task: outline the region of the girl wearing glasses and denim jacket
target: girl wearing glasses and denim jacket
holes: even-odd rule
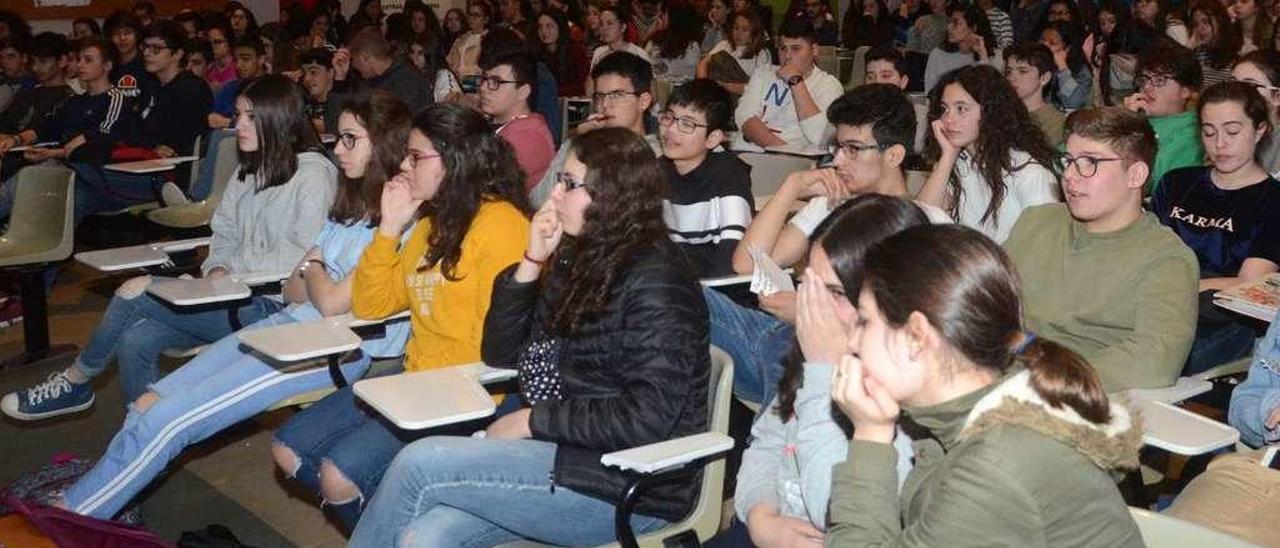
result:
[[[148,387],[148,392],[134,402],[121,428],[93,468],[66,490],[64,503],[75,512],[105,519],[112,517],[186,448],[230,426],[260,413],[278,401],[333,385],[328,369],[319,367],[286,372],[246,349],[234,332],[207,347],[194,359]],[[351,275],[364,247],[372,240],[378,216],[378,191],[403,158],[403,141],[408,132],[410,112],[400,99],[380,91],[373,96],[346,102],[340,120],[341,136],[335,151],[343,171],[340,189],[318,237],[285,285],[286,308],[247,328],[251,330],[315,320],[348,312],[351,300]],[[398,357],[410,332],[404,321],[387,325],[385,336],[369,340],[341,366],[345,377],[354,380],[365,374],[372,357]]]
[[[429,106],[415,117],[400,171],[382,187],[379,224],[352,275],[350,310],[356,318],[382,319],[408,310],[412,329],[406,348],[403,368],[407,373],[481,361],[480,346],[494,279],[501,270],[519,261],[528,232],[527,204],[521,178],[509,146],[495,135],[482,115],[461,105],[446,103]],[[358,405],[350,386],[333,393],[297,415],[278,431],[272,457],[285,473],[323,496],[326,508],[349,528],[354,527],[368,497],[374,492],[389,462],[410,439],[440,431],[408,432],[391,427],[375,413]],[[472,433],[478,424],[453,425],[448,431]]]

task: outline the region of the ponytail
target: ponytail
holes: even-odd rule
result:
[[[1069,407],[1083,418],[1095,424],[1105,424],[1111,420],[1111,412],[1108,398],[1094,370],[1080,355],[1057,343],[1040,338],[1028,333],[1028,340],[1017,350],[1017,357],[1029,371],[1031,386],[1048,404],[1056,408]]]

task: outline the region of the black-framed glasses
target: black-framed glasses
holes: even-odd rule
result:
[[[846,156],[851,158],[856,156],[860,152],[873,150],[880,151],[885,150],[886,146],[879,144],[865,144],[850,140],[831,143],[829,149],[832,155],[835,155],[843,152]]]
[[[640,92],[620,90],[604,93],[597,92],[592,94],[592,101],[600,103],[612,103],[620,101],[625,98],[630,97],[638,97]]]
[[[1140,90],[1144,89],[1149,85],[1155,88],[1160,88],[1164,86],[1171,80],[1171,76],[1167,74],[1140,74],[1134,79],[1135,89]]]
[[[341,132],[337,137],[340,144],[348,150],[353,150],[357,141],[365,137],[363,137],[350,132]]]
[[[692,134],[699,128],[709,128],[708,124],[700,123],[688,118],[679,117],[668,111],[663,111],[658,118],[659,124],[664,127],[668,127],[674,124],[679,131],[684,134]]]
[[[408,149],[406,152],[406,157],[408,160],[411,168],[416,169],[420,162],[434,158],[439,158],[441,155],[437,153],[433,154],[429,153],[424,153],[416,150]]]
[[[141,47],[142,53],[158,53],[162,51],[170,49],[170,47],[166,44],[144,43]]]
[[[485,75],[478,78],[480,84],[490,91],[498,91],[502,85],[507,84],[523,85],[524,82],[517,80],[509,80],[503,79],[497,76],[489,75]]]
[[[1093,177],[1097,172],[1099,164],[1112,161],[1119,161],[1123,159],[1116,157],[1105,158],[1088,156],[1083,156],[1073,157],[1065,153],[1060,156],[1060,160],[1063,166],[1064,175],[1069,169],[1074,168],[1079,175],[1083,177]]]
[[[561,172],[557,174],[556,180],[558,184],[564,185],[566,191],[572,191],[581,188],[587,188],[586,182],[575,179],[567,173]]]

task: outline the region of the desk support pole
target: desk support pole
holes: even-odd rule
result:
[[[334,354],[327,357],[328,365],[328,369],[335,388],[341,389],[346,387],[348,383],[341,369],[342,354]]]

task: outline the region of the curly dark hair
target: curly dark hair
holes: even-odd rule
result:
[[[1209,19],[1214,31],[1213,42],[1199,46],[1208,52],[1208,61],[1213,68],[1230,68],[1234,62],[1242,45],[1243,40],[1240,29],[1232,20],[1223,4],[1216,0],[1201,0],[1190,7],[1188,18],[1189,27],[1196,12],[1202,13]]]
[[[413,120],[413,130],[419,132],[429,140],[443,162],[445,174],[434,197],[420,205],[419,218],[430,219],[432,226],[422,268],[431,268],[438,264],[446,280],[459,281],[456,269],[462,254],[462,243],[482,202],[507,201],[528,215],[531,211],[523,184],[524,174],[518,165],[510,145],[495,134],[484,117],[477,111],[452,103],[436,103],[419,112]]]
[[[624,128],[601,128],[575,137],[570,143],[572,154],[586,166],[585,184],[593,200],[584,213],[583,232],[576,237],[563,239],[557,254],[570,257],[565,286],[551,307],[548,330],[563,336],[571,335],[584,323],[598,316],[607,306],[616,280],[637,252],[667,238],[667,228],[663,218],[663,201],[667,188],[664,172],[650,147],[643,138]]]
[[[1049,145],[1045,136],[1011,86],[994,67],[986,65],[968,65],[945,74],[930,94],[928,118],[931,123],[942,116],[942,94],[949,85],[958,85],[980,105],[981,116],[979,136],[971,151],[979,171],[991,189],[992,197],[981,220],[998,222],[997,213],[1007,191],[1004,175],[1025,168],[1027,164],[1013,165],[1011,152],[1020,150],[1030,155],[1032,160],[1049,169],[1055,169],[1058,152]],[[953,198],[948,211],[952,217],[957,218],[963,190],[953,169],[949,181],[949,189]],[[937,161],[942,153],[933,132],[927,132],[924,155],[932,162]]]
[[[329,214],[329,220],[350,226],[363,221],[370,227],[376,227],[380,221],[380,199],[383,185],[400,171],[400,165],[405,155],[405,143],[408,138],[412,113],[408,106],[397,96],[385,90],[375,90],[367,93],[360,93],[346,100],[341,107],[342,112],[351,114],[366,131],[372,149],[368,164],[361,179],[353,180],[342,173],[337,194]],[[335,146],[343,146],[340,141]]]
[[[847,201],[835,208],[814,231],[812,238],[813,246],[822,246],[849,300],[855,300],[862,285],[861,271],[866,252],[875,244],[907,228],[929,224],[928,218],[916,204],[904,198],[878,194],[864,194]],[[803,358],[797,344],[785,363],[783,375],[779,381],[777,395],[779,416],[784,422],[794,418],[796,392],[803,384]],[[839,412],[832,416],[843,417]]]

